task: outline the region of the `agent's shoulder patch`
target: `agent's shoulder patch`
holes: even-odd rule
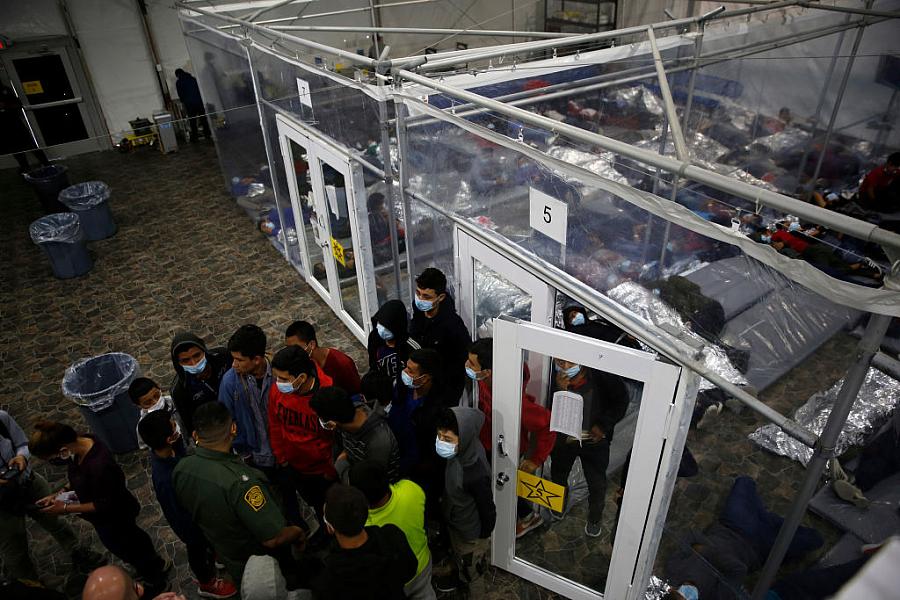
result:
[[[262,489],[258,485],[254,485],[245,493],[244,498],[245,502],[255,511],[257,512],[263,508],[267,501]]]

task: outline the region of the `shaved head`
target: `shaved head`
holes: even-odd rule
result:
[[[82,596],[82,600],[138,600],[143,591],[140,584],[135,585],[131,577],[120,567],[113,565],[106,565],[95,570],[90,574],[85,584]]]

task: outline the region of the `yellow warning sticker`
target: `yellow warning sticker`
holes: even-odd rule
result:
[[[38,80],[34,81],[30,81],[22,82],[22,86],[24,91],[26,95],[40,94],[44,92],[41,82]]]
[[[260,510],[266,505],[266,498],[263,492],[259,486],[256,485],[252,487],[245,493],[244,498],[247,503],[253,510],[258,512]]]
[[[332,237],[331,240],[332,252],[334,257],[342,266],[346,267],[346,260],[344,251],[344,247],[342,246],[338,240]]]
[[[517,484],[517,495],[524,499],[557,512],[562,512],[563,508],[565,493],[565,487],[546,479],[543,479],[535,475],[519,470]]]

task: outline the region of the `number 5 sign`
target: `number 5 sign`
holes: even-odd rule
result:
[[[529,191],[530,211],[530,227],[565,246],[567,228],[568,208],[565,203],[531,187]]]

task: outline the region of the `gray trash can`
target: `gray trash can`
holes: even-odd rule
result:
[[[66,371],[62,383],[62,390],[64,395],[79,405],[82,414],[94,434],[115,453],[126,453],[138,448],[136,429],[139,418],[139,409],[131,402],[127,392],[130,384],[140,373],[139,365],[133,357],[124,353],[108,353],[102,355],[80,360],[71,365]]]
[[[77,277],[89,272],[93,266],[93,261],[85,245],[85,237],[80,224],[79,214],[66,212],[48,215],[32,222],[29,228],[30,235],[34,243],[41,247],[49,258],[52,270],[56,277],[62,279]]]
[[[24,175],[25,180],[32,186],[38,197],[44,212],[49,213],[66,212],[67,208],[59,202],[58,196],[61,191],[70,185],[66,165],[46,165],[30,171]]]
[[[62,190],[59,194],[59,201],[72,211],[79,215],[87,240],[92,241],[105,239],[115,234],[117,230],[109,205],[110,189],[106,184],[100,181],[89,181],[70,186]]]

